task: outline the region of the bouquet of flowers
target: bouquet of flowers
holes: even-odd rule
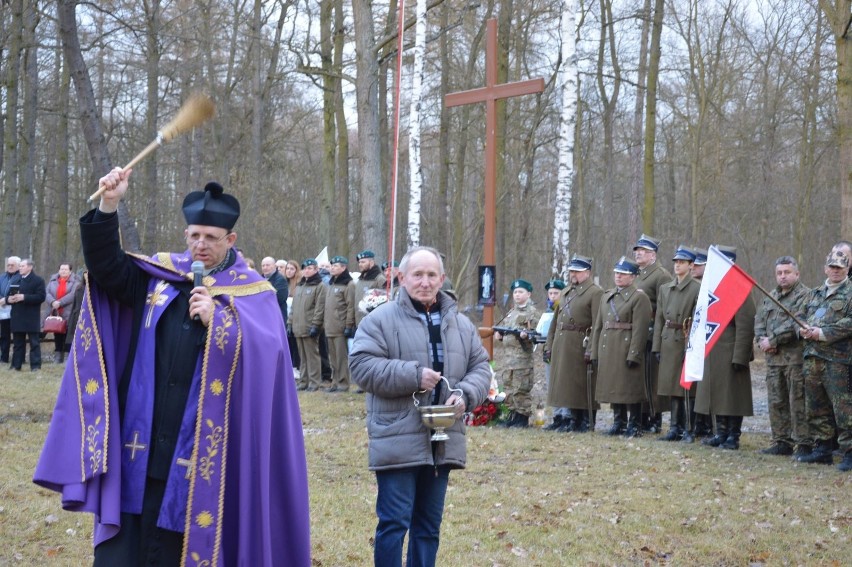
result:
[[[505,404],[486,399],[484,402],[465,415],[465,423],[469,426],[482,426],[498,422],[505,421],[508,411]]]
[[[387,292],[383,289],[371,289],[366,291],[363,299],[359,302],[358,306],[361,311],[365,313],[369,313],[375,309],[388,301]]]

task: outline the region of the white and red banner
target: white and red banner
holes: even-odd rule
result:
[[[708,251],[708,258],[690,328],[680,385],[689,390],[691,383],[703,380],[705,359],[751,291],[755,284],[752,278],[719,251],[717,247],[711,246]]]

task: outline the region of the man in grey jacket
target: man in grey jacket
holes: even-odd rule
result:
[[[486,398],[491,378],[487,354],[472,323],[457,311],[455,299],[441,290],[445,276],[440,254],[433,248],[419,247],[410,250],[401,260],[399,277],[401,288],[398,300],[380,306],[363,319],[357,330],[349,359],[352,380],[367,392],[367,421],[369,440],[369,468],[376,473],[378,488],[376,507],[378,522],[375,535],[374,562],[376,566],[401,566],[402,546],[407,531],[409,535],[406,566],[435,566],[449,470],[464,467],[466,462],[465,428],[460,419],[465,411],[478,405]],[[416,396],[421,405],[447,404],[455,406],[457,422],[446,430],[449,440],[432,443],[430,431],[422,422],[411,395]]]

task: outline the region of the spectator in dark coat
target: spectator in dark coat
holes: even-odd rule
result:
[[[11,256],[6,259],[6,270],[0,276],[0,363],[9,363],[10,350],[12,342],[11,327],[11,304],[8,304],[6,300],[9,293],[9,287],[12,281],[18,274],[20,258],[16,256]]]
[[[24,363],[26,347],[26,341],[29,340],[30,348],[30,367],[33,372],[41,368],[40,332],[41,328],[41,306],[46,297],[45,281],[33,271],[33,263],[31,259],[23,259],[20,264],[19,276],[13,279],[11,286],[19,285],[18,290],[16,294],[10,294],[7,300],[12,306],[11,319],[11,329],[13,337],[13,350],[11,362],[11,368],[20,371]]]
[[[289,295],[288,282],[278,271],[274,258],[270,257],[265,257],[261,262],[261,273],[266,278],[276,291],[277,300],[282,316],[285,329],[287,322],[287,313],[288,309],[287,300]]]

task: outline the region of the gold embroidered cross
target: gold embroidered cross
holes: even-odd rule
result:
[[[190,479],[193,468],[193,462],[189,459],[178,458],[175,463],[181,466],[185,466],[186,468],[185,479]]]
[[[145,327],[150,329],[154,308],[156,306],[162,306],[168,298],[162,295],[169,283],[162,281],[157,283],[153,292],[148,294],[147,302],[150,306],[146,320]]]
[[[137,450],[142,451],[147,450],[147,445],[143,444],[139,442],[139,432],[135,430],[134,435],[132,442],[124,445],[127,448],[131,449],[131,455],[130,460],[133,461],[135,460],[135,454]]]

